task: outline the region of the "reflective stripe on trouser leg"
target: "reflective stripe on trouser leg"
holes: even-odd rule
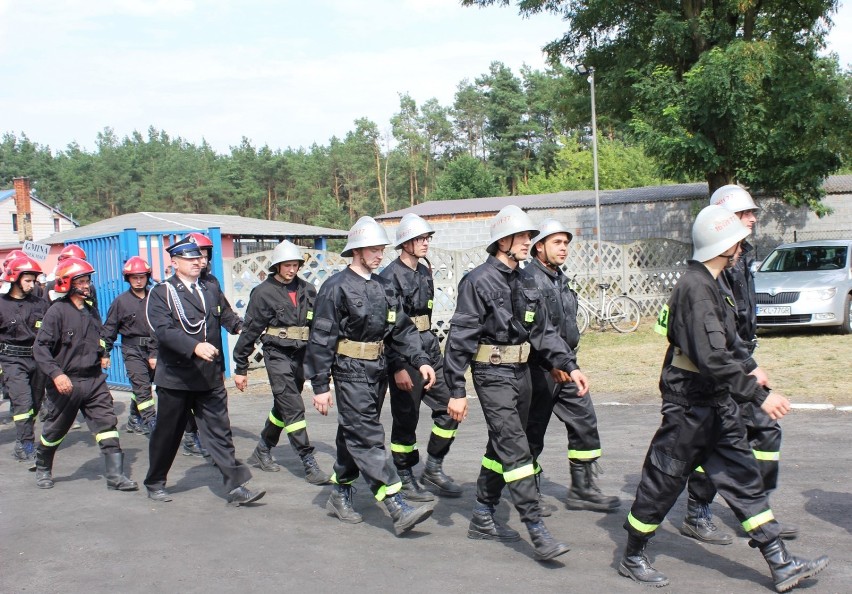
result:
[[[34,413],[33,408],[24,413],[13,415],[12,419],[14,423],[26,421],[32,418]]]
[[[132,387],[132,398],[130,414],[141,417],[146,423],[155,417],[155,409],[150,408],[154,403],[152,392],[153,371],[148,364],[147,353],[146,349],[137,345],[122,345],[121,349],[127,375]]]
[[[35,394],[39,387],[35,362],[31,359],[6,357],[2,358],[3,375],[6,391],[10,401],[10,409],[15,426],[15,435],[17,441],[33,441],[35,437],[34,430],[35,413],[36,407],[34,406]]]
[[[568,456],[569,460],[580,462],[588,462],[596,460],[601,456],[601,449],[582,451],[584,450],[578,450],[568,449]]]
[[[389,380],[390,405],[392,420],[390,440],[393,463],[397,469],[408,469],[417,465],[420,460],[419,450],[417,446],[417,428],[420,416],[420,407],[424,383],[419,371],[410,366],[406,365],[402,368],[409,373],[413,386],[410,392],[405,392],[398,387],[392,375]]]
[[[392,496],[400,491],[402,487],[401,481],[390,485],[381,485],[375,495],[376,501],[383,501],[387,496]]]
[[[568,442],[568,459],[575,462],[592,462],[601,456],[601,443],[597,425],[597,419],[591,394],[580,397],[577,392],[577,386],[573,383],[559,384],[553,411],[554,415],[564,424],[566,430]]]
[[[268,421],[260,435],[268,445],[274,446],[279,443],[282,431],[286,433],[289,443],[301,457],[314,453],[314,448],[311,444],[305,422],[305,406],[301,393],[305,382],[301,357],[292,357],[280,349],[272,345],[266,345],[263,350],[267,373],[273,395],[273,404]]]
[[[747,439],[757,460],[763,482],[764,489],[770,493],[777,487],[782,444],[782,430],[778,421],[770,418],[760,407],[750,403],[745,403],[740,406],[743,420],[746,426]]]
[[[340,485],[348,485],[353,483],[355,479],[354,479],[346,481],[339,480],[336,474],[337,473],[332,473],[330,480],[332,483]]]

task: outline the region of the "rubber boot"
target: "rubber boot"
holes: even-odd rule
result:
[[[137,491],[139,488],[137,483],[125,476],[123,467],[124,465],[124,452],[104,453],[107,488],[111,490],[130,491]]]
[[[54,487],[54,481],[52,475],[52,469],[56,448],[52,448],[48,450],[37,449],[35,457],[36,463],[35,469],[36,475],[36,483],[39,488],[44,489],[49,489]]]
[[[618,573],[641,584],[656,587],[662,587],[670,584],[667,576],[653,568],[644,552],[649,540],[629,533],[626,548],[618,568]]]
[[[553,559],[571,550],[567,544],[560,542],[553,538],[542,520],[536,522],[527,522],[527,527],[534,549],[535,559],[544,561]]]
[[[619,509],[621,502],[617,496],[605,496],[595,482],[597,462],[585,462],[579,463],[571,461],[570,466],[572,485],[568,492],[566,503],[567,509],[609,512]]]
[[[421,475],[421,480],[426,487],[430,487],[436,491],[439,496],[454,498],[459,497],[463,494],[463,489],[453,481],[453,479],[444,473],[442,466],[442,460],[429,455],[427,459],[423,473]]]
[[[32,462],[35,458],[35,448],[34,443],[31,439],[26,441],[16,441],[14,446],[13,455],[14,459],[20,462]]]
[[[274,459],[271,453],[271,449],[264,439],[260,438],[255,449],[248,459],[247,462],[254,467],[256,467],[266,472],[279,472],[281,468]]]
[[[385,498],[384,503],[393,521],[395,536],[399,536],[410,530],[416,525],[430,517],[433,513],[434,503],[427,503],[418,507],[411,507],[399,492],[392,496]]]
[[[355,488],[347,484],[341,485],[336,483],[326,504],[327,511],[334,515],[341,521],[345,523],[355,524],[363,521],[362,515],[354,510],[352,503],[352,495]]]
[[[316,485],[323,485],[330,484],[330,476],[321,470],[313,454],[308,454],[301,457],[301,459],[305,473],[305,479],[309,484]]]
[[[681,535],[682,534],[708,544],[721,545],[728,545],[732,543],[733,539],[731,534],[722,531],[718,529],[712,520],[712,513],[708,504],[696,501],[690,496],[687,503],[687,514],[680,528]]]
[[[407,501],[424,502],[431,502],[435,499],[433,494],[426,490],[418,483],[417,479],[410,468],[408,469],[399,469],[398,473],[402,483],[402,494]]]
[[[495,511],[495,507],[478,501],[474,507],[472,517],[469,526],[467,536],[471,539],[494,540],[502,542],[513,542],[520,539],[520,534],[516,531],[501,523],[494,518]]]
[[[202,445],[197,432],[185,432],[183,437],[182,446],[182,454],[186,456],[209,457],[209,453]]]
[[[822,556],[814,560],[801,559],[789,554],[781,538],[777,538],[759,547],[754,541],[750,541],[750,546],[759,548],[770,568],[776,592],[785,592],[797,586],[802,580],[814,576],[828,566],[830,559],[826,556]]]

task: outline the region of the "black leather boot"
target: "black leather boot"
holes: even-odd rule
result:
[[[653,568],[645,554],[645,550],[648,540],[628,533],[628,539],[626,547],[618,568],[619,574],[642,584],[657,587],[662,587],[669,584],[669,579],[662,573]]]
[[[434,503],[427,503],[418,507],[411,507],[405,500],[399,492],[394,495],[384,499],[384,503],[393,521],[395,534],[399,536],[410,530],[417,524],[429,518],[433,514]]]
[[[124,463],[124,452],[113,452],[104,454],[107,486],[109,490],[132,491],[137,491],[139,488],[137,483],[124,475],[123,463]]]
[[[36,483],[39,488],[46,489],[54,488],[54,481],[52,477],[52,467],[56,449],[52,448],[47,450],[37,449],[35,458],[36,462],[35,468],[36,476]]]
[[[309,483],[315,485],[323,485],[330,484],[330,475],[322,471],[317,462],[313,454],[308,454],[301,457],[301,459],[305,472],[305,480]]]
[[[254,467],[256,467],[266,472],[278,472],[281,468],[274,459],[271,453],[271,449],[261,436],[255,449],[248,459],[247,462]]]
[[[185,432],[183,437],[182,446],[182,454],[186,456],[193,456],[206,458],[210,456],[208,451],[203,447],[197,432]]]
[[[578,463],[571,461],[570,465],[572,485],[568,492],[566,503],[567,509],[609,512],[619,509],[621,502],[617,496],[605,496],[595,482],[597,462],[586,462]]]
[[[467,534],[468,538],[475,539],[494,540],[502,542],[512,542],[520,539],[520,534],[516,531],[501,523],[494,518],[495,511],[495,507],[487,504],[481,503],[478,500],[473,511]]]
[[[535,522],[528,522],[527,526],[534,550],[536,560],[550,560],[571,550],[567,544],[560,542],[553,538],[542,520]]]
[[[430,502],[434,501],[434,495],[424,489],[418,482],[410,467],[409,469],[399,469],[398,473],[402,483],[402,494],[407,501],[424,502]]]
[[[687,506],[687,514],[680,528],[681,535],[682,534],[708,544],[721,545],[727,545],[732,543],[733,539],[731,534],[719,530],[712,520],[712,513],[708,504],[699,502],[689,496]]]
[[[264,497],[266,492],[263,490],[257,491],[253,491],[247,487],[247,484],[243,484],[229,492],[226,499],[228,505],[235,507],[254,503]]]
[[[20,462],[32,462],[35,458],[35,446],[33,440],[25,441],[20,441],[16,440],[13,451],[13,458]]]
[[[750,541],[750,546],[759,548],[770,568],[776,592],[785,592],[797,586],[802,580],[814,576],[828,566],[830,559],[826,556],[822,556],[814,560],[801,559],[789,554],[781,538],[777,538],[764,545],[758,545],[754,541]]]
[[[425,486],[435,489],[440,496],[453,498],[461,496],[463,491],[461,487],[454,482],[452,478],[445,474],[442,467],[442,460],[429,455],[425,464],[424,470],[421,476],[421,480]]]
[[[352,503],[352,495],[355,488],[348,484],[344,485],[334,484],[332,492],[326,504],[327,511],[336,516],[341,522],[353,524],[363,522],[362,515],[354,510]]]

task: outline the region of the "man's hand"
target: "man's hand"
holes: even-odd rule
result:
[[[110,357],[102,357],[101,360],[101,365],[102,369],[106,369],[109,368],[110,364]]]
[[[62,374],[53,379],[56,388],[59,393],[63,395],[70,395],[73,390],[73,384],[69,377],[64,374]]]
[[[156,369],[157,359],[155,358],[149,358],[148,360],[148,364],[149,366],[152,370]]]
[[[315,394],[313,397],[313,406],[322,416],[327,416],[330,410],[333,406],[333,399],[330,391],[320,394]]]
[[[452,419],[460,423],[466,419],[467,415],[467,397],[461,397],[459,398],[450,398],[447,409],[448,413]]]
[[[578,369],[571,372],[570,375],[571,380],[577,385],[578,395],[580,396],[584,396],[588,393],[589,389],[589,382],[586,376]]]
[[[772,391],[761,406],[761,409],[769,415],[771,419],[776,420],[780,419],[791,410],[790,401],[785,397]]]
[[[219,350],[211,344],[206,342],[197,343],[197,344],[194,350],[194,354],[203,360],[211,362],[218,356]]]
[[[554,368],[549,371],[554,381],[559,384],[568,382],[572,381],[571,376],[565,371]]]
[[[435,370],[429,365],[422,365],[419,369],[420,373],[424,380],[424,390],[429,390],[434,384],[436,380]]]
[[[749,374],[755,377],[759,385],[767,388],[769,381],[768,375],[764,372],[762,368],[757,367]]]
[[[401,369],[394,373],[394,380],[398,388],[403,391],[408,392],[412,392],[414,384],[410,375],[406,369]]]
[[[248,382],[247,375],[243,375],[235,374],[234,379],[235,386],[238,390],[242,392],[246,389]]]

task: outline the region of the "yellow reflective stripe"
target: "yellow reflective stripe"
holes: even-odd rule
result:
[[[282,428],[286,427],[284,422],[277,419],[272,412],[270,412],[268,417],[270,422],[275,425],[281,428]]]
[[[101,348],[105,348],[105,341],[102,339],[100,339],[99,342],[99,344]]]
[[[12,416],[13,422],[23,421],[26,420],[31,417],[34,413],[33,409],[31,409],[27,411],[27,412]]]
[[[656,323],[653,329],[657,333],[664,336],[667,336],[667,327],[669,312],[669,307],[666,303],[661,310],[656,321]]]
[[[42,322],[41,320],[37,320],[35,324],[35,328],[41,328],[42,324]]]
[[[427,302],[427,308],[431,310],[433,309],[433,303],[434,303],[432,299],[429,299]]]
[[[705,471],[702,466],[698,466],[697,468],[696,466],[695,472],[704,473],[705,473]]]
[[[391,443],[391,451],[398,453],[410,453],[418,449],[416,444],[408,445]]]
[[[436,425],[433,424],[432,433],[438,436],[446,439],[450,439],[456,437],[457,430],[444,429]]]
[[[542,469],[538,462],[535,462],[534,468],[535,474],[540,474],[542,471]]]
[[[140,411],[145,410],[155,405],[155,402],[153,398],[152,398],[147,401],[142,403],[138,403],[136,408]]]
[[[40,438],[41,443],[47,447],[53,447],[57,446],[61,443],[64,438],[64,436],[60,438],[56,441],[54,442],[50,442],[45,439],[43,435],[41,435]]]
[[[535,313],[536,312],[530,311],[526,311],[524,317],[524,321],[528,323],[530,323],[534,321]]]
[[[297,422],[290,425],[285,426],[285,430],[288,434],[302,429],[305,429],[307,425],[306,420],[302,420]]]
[[[307,318],[305,319],[309,321],[313,319],[314,313],[312,310],[308,310],[306,317]]]
[[[503,476],[506,483],[523,479],[535,475],[533,464],[528,464],[509,471],[504,471]]]
[[[115,438],[118,439],[119,437],[119,433],[117,430],[107,431],[95,435],[95,438],[98,443],[105,439]]]
[[[503,474],[503,468],[501,463],[487,457],[483,457],[481,465],[485,468],[499,474]]]
[[[753,454],[756,459],[760,461],[780,461],[780,451],[765,451],[753,450]]]
[[[568,459],[578,459],[582,460],[595,459],[600,457],[602,452],[601,449],[591,450],[576,450],[568,449]]]
[[[388,310],[387,317],[387,322],[391,323],[395,323],[396,319],[396,312],[392,310]]]
[[[351,484],[353,483],[355,479],[354,479],[350,481],[343,482],[339,480],[336,474],[336,472],[333,472],[330,478],[330,481],[335,484],[341,484],[346,485]]]
[[[376,500],[383,501],[387,496],[391,496],[397,493],[401,490],[402,486],[402,482],[398,482],[391,485],[383,485],[380,487],[375,495]]]
[[[636,530],[644,534],[648,534],[654,532],[659,526],[659,524],[647,524],[640,521],[633,516],[631,511],[627,519],[629,524]]]
[[[137,401],[137,396],[135,394],[131,393],[131,400],[135,402]]]
[[[743,521],[742,526],[746,532],[750,532],[763,525],[775,519],[773,512],[769,509]]]

